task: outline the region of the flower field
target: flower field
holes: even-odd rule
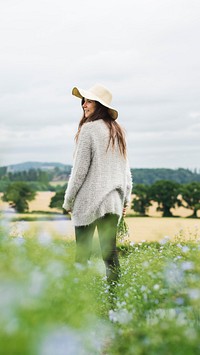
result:
[[[75,242],[65,238],[59,238],[55,235],[38,231],[34,238],[28,229],[16,237],[8,235],[7,227],[2,220],[0,236],[0,355],[90,355],[97,354],[106,355],[130,354],[143,355],[170,354],[187,355],[200,353],[200,240],[199,229],[188,242],[183,234],[177,235],[174,241],[164,238],[157,242],[143,242],[137,243],[124,241],[118,244],[121,267],[121,277],[117,286],[109,288],[105,278],[105,269],[99,253],[98,243],[94,240],[93,255],[86,269],[74,264]]]

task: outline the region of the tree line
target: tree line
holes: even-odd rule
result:
[[[200,209],[200,182],[193,182],[185,184],[180,184],[176,182],[168,180],[160,180],[151,185],[139,184],[134,184],[133,191],[134,196],[131,202],[131,208],[139,215],[144,216],[148,215],[148,208],[156,201],[158,205],[157,210],[162,212],[162,217],[173,217],[171,209],[182,206],[193,211],[191,217],[196,218],[198,210]],[[34,199],[36,195],[36,192],[28,182],[13,182],[8,185],[2,197],[3,201],[9,202],[12,207],[16,209],[17,212],[24,212],[28,211],[28,202]],[[67,184],[58,188],[56,193],[51,199],[49,207],[56,208],[62,210],[62,207],[64,195]]]
[[[9,167],[0,167],[0,188],[3,182],[16,181],[20,181],[39,182],[48,184],[48,182],[53,181],[67,181],[69,177],[71,170],[71,165],[65,165],[61,168],[56,166],[51,169],[37,168],[30,168],[23,170],[9,170]],[[135,184],[141,183],[147,185],[151,185],[155,182],[161,180],[167,180],[174,181],[180,183],[200,182],[200,173],[196,170],[192,171],[188,169],[178,168],[180,169],[155,168],[153,169],[136,168],[132,169],[133,180]]]
[[[49,172],[39,169],[31,169],[27,170],[19,171],[14,172],[8,171],[4,168],[1,168],[0,171],[0,180],[3,181],[35,181],[44,182],[46,183],[50,181],[52,177],[53,174],[52,174]]]
[[[181,168],[177,169],[157,168],[151,169],[138,168],[136,169],[131,169],[133,178],[133,182],[136,184],[140,184],[151,185],[157,181],[164,180],[174,181],[181,184],[184,184],[192,182],[200,182],[200,173],[196,170],[192,171],[188,169]]]
[[[140,184],[136,184],[133,190],[135,196],[132,201],[132,209],[139,214],[144,216],[147,215],[149,207],[151,206],[153,202],[157,202],[158,206],[156,211],[161,211],[163,217],[173,217],[171,210],[173,208],[180,207],[182,206],[193,211],[191,217],[197,218],[197,213],[200,208],[200,182],[193,182],[185,184],[180,184],[173,181],[165,180],[160,180],[151,185]]]
[[[0,191],[2,192],[6,191],[7,187],[13,182],[28,182],[32,187],[35,191],[54,191],[55,189],[50,183],[54,175],[54,172],[45,171],[40,169],[31,169],[22,171],[10,172],[2,168],[0,170]]]

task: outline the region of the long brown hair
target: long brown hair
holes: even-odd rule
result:
[[[101,119],[103,119],[105,123],[109,129],[110,135],[109,141],[107,149],[109,148],[110,144],[111,144],[113,148],[115,144],[116,139],[117,140],[119,147],[120,152],[123,157],[126,158],[126,146],[125,133],[121,126],[112,118],[109,112],[109,109],[97,101],[95,101],[96,106],[95,110],[96,111],[87,118],[83,115],[79,123],[78,130],[75,136],[75,140],[77,141],[79,136],[80,130],[84,123],[94,121]],[[84,103],[84,97],[81,102],[81,105],[85,104]]]

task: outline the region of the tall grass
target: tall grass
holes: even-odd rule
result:
[[[121,277],[119,283],[114,290],[110,291],[105,278],[105,269],[98,250],[98,245],[87,268],[74,264],[75,243],[47,234],[42,234],[38,231],[37,235],[30,237],[31,231],[27,230],[15,237],[10,236],[2,223],[0,237],[0,355],[37,355],[122,354],[153,354],[200,354],[200,245],[198,240],[184,241],[181,237],[172,243],[167,238],[158,243],[141,243],[137,244],[126,242],[119,245],[119,249],[121,268]]]

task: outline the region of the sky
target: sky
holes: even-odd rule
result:
[[[73,161],[74,137],[82,112],[79,99],[71,95],[72,88],[76,86],[83,89],[88,89],[96,83],[104,84],[113,94],[112,106],[119,111],[118,123],[126,130],[129,160],[132,168],[175,168],[200,169],[200,0],[103,0],[99,1],[89,0],[68,1],[64,0],[0,0],[0,162],[1,166],[29,161],[58,162],[71,165]]]

